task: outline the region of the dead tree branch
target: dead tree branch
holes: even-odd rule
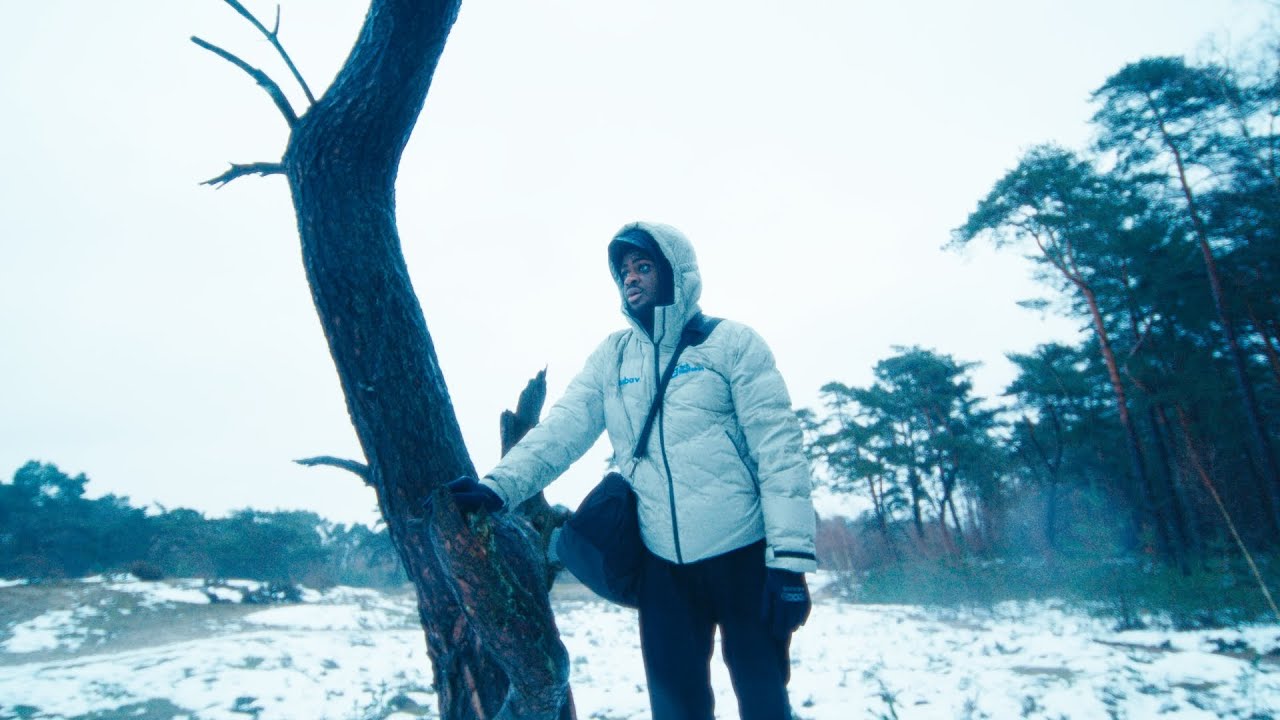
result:
[[[228,61],[252,77],[258,85],[266,91],[285,118],[288,125],[292,129],[297,123],[298,117],[278,84],[262,71],[250,65],[235,55],[196,36],[191,36],[192,42]]]
[[[500,417],[501,451],[504,456],[524,435],[538,423],[546,397],[546,369],[544,368],[531,379],[520,394],[515,411],[504,410]],[[522,502],[517,508],[518,513],[524,517],[538,534],[540,548],[547,559],[546,580],[549,586],[563,566],[553,557],[551,551],[553,534],[565,521],[571,513],[568,508],[558,505],[553,507],[546,501],[544,493],[540,492]]]
[[[280,5],[276,6],[276,17],[273,30],[269,30],[237,0],[223,0],[230,6],[259,30],[277,51],[304,92],[310,104],[314,105],[316,100],[312,92],[288,54],[284,49],[279,40],[278,33],[280,25]]]
[[[506,410],[501,414],[500,421],[501,455],[504,455],[522,439],[524,435],[538,423],[546,397],[546,367],[530,380],[520,394],[515,411]]]
[[[297,464],[309,467],[320,466],[330,466],[349,471],[361,477],[366,484],[372,485],[371,474],[368,466],[357,461],[329,456],[319,456],[295,460]]]
[[[254,174],[265,177],[271,175],[284,175],[284,166],[280,163],[259,162],[246,164],[232,164],[229,170],[218,176],[202,182],[203,185],[209,185],[219,188],[236,179],[245,176]]]

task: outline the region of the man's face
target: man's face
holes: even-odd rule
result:
[[[633,314],[646,311],[654,307],[660,295],[660,274],[656,263],[649,254],[639,250],[630,250],[624,254],[619,265],[619,276],[625,300]]]

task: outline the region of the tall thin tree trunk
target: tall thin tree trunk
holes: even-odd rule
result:
[[[966,538],[963,529],[961,519],[955,506],[954,495],[948,492],[944,505],[950,508],[952,518],[957,542],[960,548],[964,548],[966,544]]]
[[[1250,450],[1263,476],[1264,501],[1268,504],[1274,529],[1280,532],[1280,473],[1270,440],[1265,431],[1252,380],[1248,376],[1244,355],[1239,343],[1232,318],[1227,310],[1221,277],[1195,197],[1187,178],[1182,154],[1161,119],[1159,129],[1164,142],[1173,155],[1179,182],[1188,210],[1205,268],[1213,304],[1222,332],[1247,425]],[[1152,103],[1158,119],[1159,109]]]
[[[1146,412],[1151,441],[1157,462],[1155,472],[1156,477],[1149,480],[1151,486],[1148,490],[1165,557],[1173,561],[1185,576],[1191,572],[1187,557],[1187,536],[1183,521],[1184,516],[1178,495],[1174,487],[1171,459],[1164,441],[1159,420],[1161,410],[1157,407],[1157,395],[1130,370],[1126,361],[1125,372],[1133,383],[1146,395]],[[1147,340],[1150,328],[1142,330],[1142,314],[1139,304],[1131,291],[1132,283],[1127,263],[1124,267],[1124,281],[1132,344],[1130,358],[1136,355]]]
[[[1166,536],[1169,547],[1170,556],[1184,576],[1190,574],[1190,566],[1187,558],[1189,542],[1185,522],[1185,517],[1179,496],[1174,486],[1173,474],[1170,457],[1162,435],[1159,409],[1149,400],[1147,407],[1148,420],[1151,430],[1152,445],[1158,462],[1157,479],[1160,483],[1158,491],[1154,493],[1157,521],[1163,523],[1167,522],[1169,526]]]
[[[1175,520],[1182,540],[1189,555],[1198,555],[1202,552],[1203,544],[1197,532],[1198,522],[1192,517],[1194,510],[1179,480],[1180,474],[1175,466],[1170,449],[1170,445],[1174,437],[1173,427],[1168,418],[1167,410],[1163,404],[1154,404],[1156,431],[1161,446],[1160,453],[1165,457],[1168,468],[1167,481],[1170,494],[1175,503]]]
[[[950,556],[956,556],[958,553],[957,547],[951,536],[950,530],[947,524],[947,501],[949,497],[949,490],[944,472],[941,482],[943,488],[941,494],[936,502],[938,525],[942,539],[945,552]]]
[[[1075,265],[1071,246],[1065,245],[1060,253],[1051,252],[1045,245],[1045,238],[1033,233],[1037,245],[1041,252],[1081,294],[1087,305],[1116,402],[1117,410],[1125,436],[1128,459],[1132,476],[1129,483],[1122,488],[1130,505],[1131,515],[1130,542],[1136,544],[1150,516],[1150,508],[1144,501],[1144,492],[1149,485],[1142,446],[1130,414],[1128,398],[1120,374],[1119,366],[1112,348],[1109,335],[1094,291]],[[1051,232],[1048,237],[1051,242],[1056,242]]]
[[[922,541],[925,535],[921,507],[923,496],[921,489],[921,482],[916,468],[913,463],[908,469],[908,480],[911,496],[913,523],[916,530],[917,537]]]
[[[1026,414],[1020,419],[1026,429],[1027,436],[1045,466],[1048,477],[1048,491],[1046,501],[1044,534],[1046,543],[1051,551],[1056,549],[1056,532],[1060,470],[1063,450],[1062,431],[1060,419],[1056,406],[1051,404],[1046,408],[1049,421],[1054,431],[1055,443],[1055,454],[1051,460],[1035,434],[1035,428]]]
[[[900,561],[902,557],[896,542],[893,538],[887,520],[887,512],[884,506],[882,491],[878,490],[877,485],[879,477],[874,475],[867,478],[878,529],[896,560]]]
[[[1116,402],[1119,417],[1125,436],[1129,462],[1133,476],[1128,495],[1135,514],[1135,531],[1142,527],[1150,514],[1150,509],[1143,499],[1146,495],[1149,483],[1143,451],[1137,431],[1130,414],[1128,397],[1122,381],[1120,371],[1096,297],[1091,287],[1079,280],[1072,278],[1087,304]]]

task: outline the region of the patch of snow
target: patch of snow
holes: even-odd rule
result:
[[[40,708],[41,716],[74,717],[162,697],[197,717],[210,720],[243,720],[248,715],[264,718],[335,718],[364,717],[390,699],[391,688],[410,686],[420,690],[430,687],[430,666],[420,631],[400,631],[370,637],[368,633],[322,633],[258,632],[44,664],[0,667],[0,716],[5,716],[5,706],[26,705]]]
[[[244,598],[244,592],[240,590],[217,586],[210,586],[203,591],[212,598],[222,602],[237,603],[242,602]]]
[[[174,587],[158,587],[151,592],[146,601],[152,603],[167,603],[208,604],[212,601],[204,589],[194,589]]]
[[[205,591],[203,581],[194,579],[152,582],[151,581],[123,580],[112,582],[108,587],[112,590],[137,596],[139,605],[146,607],[154,607],[169,604],[208,604],[212,601]]]
[[[79,648],[89,636],[89,631],[80,626],[83,621],[101,613],[93,607],[84,606],[71,610],[49,611],[28,621],[14,625],[10,631],[10,636],[1,646],[5,652],[17,654],[32,653],[63,648],[71,650]]]
[[[254,592],[264,587],[265,584],[259,581],[244,579],[234,579],[225,581],[225,585],[229,587],[240,588],[248,592]]]
[[[383,611],[366,609],[356,605],[297,605],[273,608],[253,613],[244,617],[244,621],[253,624],[284,628],[314,630],[352,630],[357,629],[380,630],[404,627],[404,622]]]
[[[857,605],[822,599],[793,641],[790,692],[798,719],[843,720],[866,717],[933,718],[1067,717],[1076,720],[1152,717],[1187,719],[1280,717],[1280,663],[1257,656],[1280,647],[1280,626],[1266,625],[1235,630],[1114,632],[1114,623],[1057,602],[1003,603],[986,609],[943,609],[901,605]],[[0,666],[0,718],[20,704],[37,707],[41,717],[76,717],[162,697],[195,717],[217,720],[369,717],[437,717],[430,668],[412,594],[384,595],[364,589],[333,588],[303,593],[308,603],[267,608],[246,616],[207,638],[116,653]],[[635,612],[598,602],[568,601],[557,604],[557,623],[569,654],[575,701],[580,717],[637,720],[650,716]],[[37,650],[63,646],[82,624],[66,610],[26,623],[8,642]],[[711,668],[718,715],[727,718],[738,715],[732,686],[717,649]],[[163,586],[172,591],[196,591],[199,587],[182,582]],[[144,597],[164,596],[155,588]]]
[[[114,574],[102,574],[84,577],[79,579],[79,582],[87,584],[98,584],[128,582],[134,580],[134,576],[129,573],[116,573]]]
[[[815,595],[834,584],[838,584],[842,579],[840,574],[829,571],[818,570],[820,571],[806,575],[806,582],[811,594]]]
[[[1273,626],[1253,627],[1236,631],[1239,639],[1256,652],[1275,656],[1280,654],[1280,627]]]
[[[336,586],[319,594],[319,602],[323,602],[336,604],[347,603],[367,604],[371,603],[378,604],[388,602],[387,596],[373,589],[344,586]]]
[[[14,626],[11,631],[11,636],[4,644],[5,651],[11,653],[29,653],[58,648],[60,632],[65,634],[73,619],[72,610],[48,611],[37,618]]]

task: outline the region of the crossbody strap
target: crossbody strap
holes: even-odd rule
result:
[[[679,356],[686,347],[701,344],[721,320],[717,318],[709,318],[699,313],[690,319],[684,328],[671,358],[657,386],[654,399],[639,436],[632,457],[638,459],[647,456],[647,446],[654,422],[663,402],[666,389],[673,375]]]

